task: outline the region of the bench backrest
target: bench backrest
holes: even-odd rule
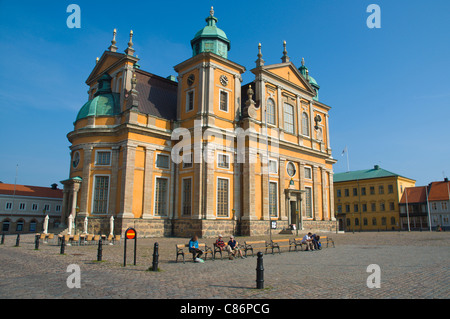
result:
[[[273,243],[288,242],[289,242],[289,239],[280,239],[276,240],[272,240]]]
[[[246,245],[261,244],[266,244],[266,241],[247,241],[243,243]]]

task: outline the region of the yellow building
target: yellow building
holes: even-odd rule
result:
[[[132,32],[125,54],[117,52],[115,33],[111,45],[98,61],[86,82],[89,87],[89,101],[82,107],[68,136],[71,146],[71,166],[69,179],[64,180],[63,221],[75,220],[75,231],[82,231],[87,219],[89,232],[109,233],[112,221],[115,233],[123,232],[129,226],[136,227],[140,236],[213,236],[219,233],[235,233],[245,235],[268,234],[270,221],[276,221],[278,231],[292,224],[305,228],[331,229],[335,224],[334,220],[332,155],[329,134],[328,105],[318,101],[319,84],[310,76],[302,58],[302,66],[298,69],[288,58],[285,42],[281,64],[265,65],[259,44],[256,65],[251,71],[256,79],[242,86],[242,76],[246,68],[228,59],[230,43],[224,31],[217,27],[218,20],[211,9],[206,26],[197,33],[191,42],[193,57],[173,67],[178,75],[177,79],[160,77],[140,69],[133,47]]]
[[[400,229],[400,215],[399,202],[406,187],[415,187],[415,180],[401,176],[383,169],[376,164],[373,169],[336,173],[334,176],[335,208],[336,216],[339,226],[339,230],[352,231],[365,231],[396,230]]]

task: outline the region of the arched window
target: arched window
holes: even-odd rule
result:
[[[269,98],[267,101],[267,121],[269,124],[276,125],[276,118],[275,107],[275,103],[273,99]]]
[[[303,112],[302,115],[302,134],[306,136],[309,136],[309,117],[307,113],[305,112]]]
[[[294,129],[294,109],[292,105],[285,103],[284,106],[284,130],[288,133],[294,134],[295,130]]]

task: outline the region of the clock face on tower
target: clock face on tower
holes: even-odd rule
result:
[[[76,168],[78,166],[80,159],[80,154],[78,151],[74,153],[72,162],[73,168]]]
[[[223,86],[227,86],[228,84],[228,79],[225,75],[221,75],[220,77],[220,81]]]

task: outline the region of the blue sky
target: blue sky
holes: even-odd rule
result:
[[[129,30],[134,30],[133,42],[143,70],[165,77],[174,74],[173,66],[191,57],[190,39],[203,27],[212,5],[219,20],[218,26],[225,31],[231,42],[229,59],[244,66],[249,70],[255,66],[258,42],[262,43],[263,58],[267,64],[280,63],[285,39],[290,60],[298,67],[303,56],[310,72],[320,85],[320,100],[330,106],[330,131],[333,155],[339,161],[334,167],[335,174],[347,170],[346,156],[341,156],[342,150],[348,146],[350,170],[366,169],[378,165],[388,170],[416,180],[420,186],[450,175],[450,152],[449,135],[450,101],[450,0],[421,1],[415,0],[373,0],[217,1],[94,1],[79,0],[61,1],[0,1],[0,181],[14,184],[18,164],[18,184],[49,186],[68,177],[70,163],[67,133],[71,131],[78,111],[87,100],[87,88],[85,81],[95,65],[95,61],[110,45],[113,29],[118,28],[117,45],[122,53],[127,46]],[[368,29],[366,7],[373,2],[381,7],[381,29]],[[81,11],[81,29],[69,29],[66,24],[68,4],[79,4]],[[244,76],[244,84],[252,80],[251,74],[248,70]]]

